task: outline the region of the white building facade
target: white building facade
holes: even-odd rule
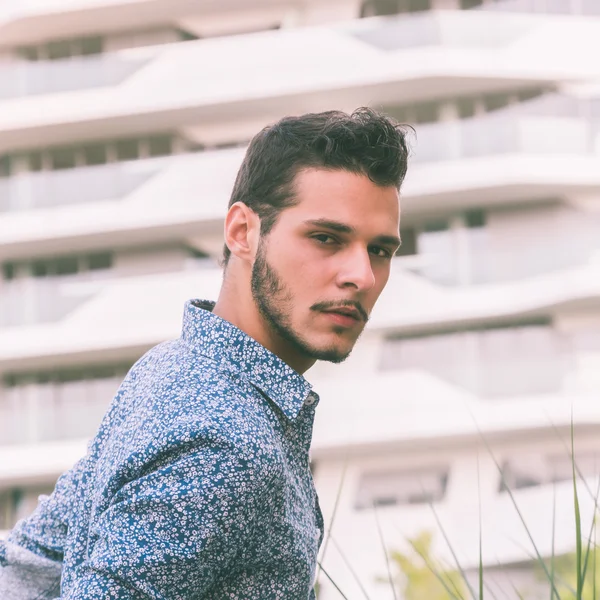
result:
[[[534,551],[505,487],[509,487],[545,557],[552,552],[553,497],[556,501],[555,552],[564,554],[575,548],[569,454],[571,418],[574,424],[576,458],[582,474],[582,512],[590,522],[594,505],[584,483],[595,489],[600,441],[600,71],[600,6],[596,0],[214,0],[6,0],[0,4],[0,528],[9,530],[83,453],[126,370],[152,345],[178,336],[184,300],[194,297],[215,298],[221,282],[222,227],[230,190],[248,140],[263,126],[289,114],[370,105],[416,127],[409,172],[402,193],[402,246],[390,282],[352,356],[342,365],[319,364],[306,374],[322,397],[315,428],[313,468],[326,523],[333,525],[322,566],[349,598],[391,599],[383,548],[406,548],[406,537],[434,529],[436,554],[453,564],[440,529],[444,529],[469,574],[479,561],[479,528],[490,586],[511,592],[508,577],[523,587],[535,587],[528,564]],[[319,598],[342,597],[323,576]]]

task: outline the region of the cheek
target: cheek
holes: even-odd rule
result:
[[[391,266],[389,265],[386,267],[382,267],[380,271],[375,271],[375,284],[370,292],[370,296],[373,304],[374,304],[386,286],[389,279]]]

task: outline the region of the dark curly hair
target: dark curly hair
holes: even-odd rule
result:
[[[243,202],[259,216],[261,225],[261,236],[267,235],[275,224],[280,213],[298,202],[293,189],[294,178],[300,170],[307,168],[319,168],[333,170],[343,170],[368,176],[376,185],[400,187],[407,171],[408,147],[406,139],[407,129],[386,116],[368,108],[360,108],[349,114],[339,111],[330,111],[285,118],[259,132],[251,141],[237,176],[228,207],[237,202]],[[227,265],[230,255],[230,249],[224,246],[223,265]]]

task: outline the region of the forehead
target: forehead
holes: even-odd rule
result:
[[[354,226],[363,225],[373,225],[380,229],[386,229],[385,233],[398,232],[400,210],[398,192],[394,186],[379,186],[364,175],[341,170],[305,169],[298,173],[294,181],[294,192],[298,202],[294,207],[285,211],[298,218],[334,218],[340,221],[347,221]]]

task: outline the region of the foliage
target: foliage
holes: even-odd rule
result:
[[[399,571],[395,581],[402,596],[406,600],[449,600],[466,597],[464,586],[461,575],[458,571],[443,569],[431,555],[432,533],[427,531],[408,541],[412,549],[411,555],[396,551],[391,552],[392,561]]]
[[[554,557],[554,570],[556,586],[560,600],[597,600],[599,592],[598,587],[600,583],[600,554],[595,552],[593,548],[590,551],[590,556],[586,576],[583,582],[583,588],[579,597],[577,593],[577,575],[578,569],[577,556],[575,552],[560,556]],[[545,575],[539,565],[536,570],[536,575],[542,580],[546,579]]]

